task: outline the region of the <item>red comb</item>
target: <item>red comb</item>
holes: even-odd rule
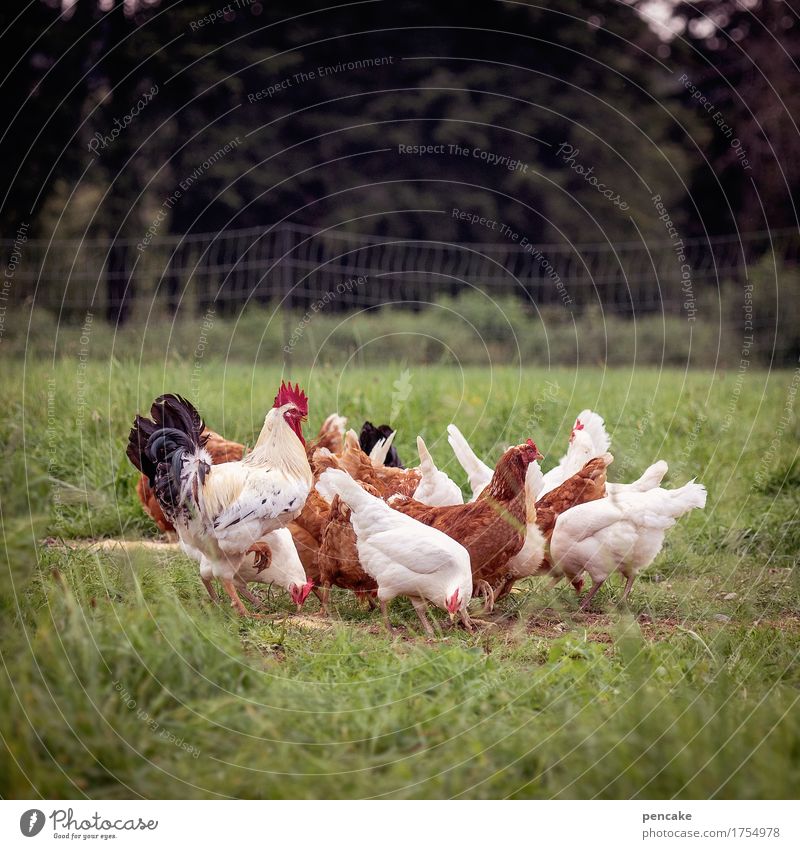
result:
[[[581,422],[579,418],[577,418],[575,424],[573,428],[573,431],[578,430],[583,430],[584,426]]]
[[[543,454],[542,456],[536,444],[532,439],[528,438],[525,444],[536,454],[539,459],[543,459]]]
[[[278,393],[275,398],[273,407],[277,408],[289,403],[293,403],[298,409],[302,416],[308,415],[308,398],[297,383],[293,388],[291,383],[282,382]]]

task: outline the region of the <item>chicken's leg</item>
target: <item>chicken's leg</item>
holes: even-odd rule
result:
[[[635,574],[628,575],[627,581],[620,604],[625,604],[626,601],[630,593],[633,583],[635,579]]]
[[[462,623],[467,631],[470,633],[475,633],[475,628],[472,621],[469,616],[466,608],[462,609],[460,614]]]
[[[388,610],[388,603],[384,600],[380,600],[379,603],[380,608],[382,617],[386,628],[389,633],[393,633],[393,629],[391,623],[389,619]]]
[[[331,586],[330,582],[324,582],[322,586],[320,599],[321,605],[319,612],[320,616],[329,616],[329,609],[328,609]]]
[[[508,576],[500,585],[494,594],[494,598],[495,602],[509,594],[514,585],[515,581],[514,576]]]
[[[586,611],[589,607],[593,598],[605,581],[605,579],[601,580],[601,581],[593,583],[591,588],[587,595],[584,599],[580,606],[581,611]]]
[[[430,637],[435,637],[435,633],[426,615],[427,604],[422,599],[415,597],[411,597],[411,601],[427,635]]]
[[[213,585],[212,579],[201,578],[202,581],[209,595],[212,602],[218,603],[219,597]]]
[[[493,589],[487,581],[483,579],[480,579],[475,582],[476,589],[480,590],[480,594],[484,597],[485,613],[491,613],[494,607],[495,599],[495,595]]]
[[[222,579],[222,583],[225,590],[231,599],[232,605],[239,614],[244,617],[249,617],[261,618],[256,614],[250,613],[245,607],[238,595],[233,579]]]

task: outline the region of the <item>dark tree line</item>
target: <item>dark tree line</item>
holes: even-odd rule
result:
[[[2,85],[7,120],[2,141],[2,234],[8,238],[24,220],[40,235],[142,239],[150,227],[160,235],[267,226],[284,218],[314,227],[354,218],[353,230],[417,238],[430,235],[431,215],[410,211],[454,206],[499,221],[534,242],[628,240],[665,237],[651,197],[657,194],[685,236],[795,226],[800,144],[797,127],[800,26],[792,6],[775,0],[706,0],[675,5],[676,38],[661,38],[628,2],[564,0],[544,8],[497,2],[378,2],[327,8],[328,3],[171,0],[76,0],[72,3],[20,0],[3,5],[0,38],[7,71]],[[496,238],[466,221],[442,216],[436,237],[478,242]],[[521,163],[515,168],[451,151],[451,145]],[[235,145],[176,197],[182,183],[235,139]],[[721,126],[680,78],[688,78],[724,118]],[[125,268],[130,260],[112,246],[108,268]],[[417,155],[399,154],[400,145],[443,151]]]

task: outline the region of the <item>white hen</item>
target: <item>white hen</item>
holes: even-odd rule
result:
[[[421,480],[413,494],[414,499],[429,506],[439,507],[463,504],[463,496],[459,487],[450,479],[448,475],[437,468],[421,436],[417,436],[417,444],[420,460],[419,471],[421,475]]]
[[[576,420],[571,433],[567,451],[556,466],[544,475],[541,496],[559,486],[583,468],[587,462],[606,453],[610,445],[610,439],[605,430],[604,421],[599,415],[587,409],[581,412]]]
[[[330,468],[321,476],[351,509],[351,520],[356,537],[358,555],[362,568],[378,583],[378,596],[384,620],[389,628],[387,605],[393,598],[403,595],[409,597],[427,633],[433,636],[433,631],[425,614],[426,600],[446,610],[452,621],[458,613],[466,628],[472,627],[466,610],[472,594],[472,574],[469,555],[465,548],[445,534],[391,508],[384,501],[369,494],[345,472]]]
[[[704,508],[706,501],[706,491],[703,486],[692,481],[674,491],[658,488],[643,492],[629,491],[576,506],[560,514],[556,520],[550,544],[550,554],[555,571],[574,581],[585,569],[592,578],[593,585],[580,607],[585,610],[602,584],[613,572],[619,571],[627,580],[622,602],[627,598],[637,574],[651,564],[662,548],[666,531],[674,525],[679,517],[694,508]]]
[[[283,528],[269,534],[254,546],[261,549],[261,556],[254,554],[246,558],[235,579],[236,587],[252,602],[255,598],[246,587],[248,583],[275,584],[287,591],[299,610],[313,588],[313,581],[308,580],[291,532],[288,528]]]
[[[299,610],[313,587],[313,581],[308,581],[290,531],[285,527],[267,535],[255,545],[261,549],[260,556],[253,552],[247,553],[233,579],[237,591],[255,606],[260,606],[261,600],[248,589],[249,583],[276,584],[288,592]],[[182,538],[179,542],[181,548],[186,555],[198,562],[201,579],[213,602],[219,600],[213,585],[214,572],[212,562],[200,551]]]

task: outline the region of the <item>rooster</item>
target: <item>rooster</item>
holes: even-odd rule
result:
[[[458,614],[466,628],[472,627],[467,611],[472,592],[472,577],[468,552],[451,537],[389,507],[385,502],[369,493],[342,470],[331,469],[323,474],[322,478],[350,508],[352,525],[355,533],[358,557],[363,569],[377,583],[377,594],[385,624],[390,631],[387,603],[401,594],[409,597],[427,634],[433,636],[434,632],[426,616],[426,600],[444,609],[453,621]]]
[[[466,504],[442,507],[430,507],[412,499],[396,497],[389,502],[395,509],[445,533],[463,545],[469,552],[474,583],[473,593],[485,595],[488,610],[492,609],[495,589],[503,585],[508,577],[505,567],[510,559],[519,553],[524,543],[527,512],[524,484],[528,465],[542,457],[533,441],[529,439],[526,443],[509,448],[500,459],[490,482],[476,501]]]
[[[703,486],[692,481],[675,490],[656,488],[641,492],[631,490],[577,506],[560,514],[556,520],[550,545],[550,554],[555,570],[575,581],[585,569],[592,578],[592,587],[580,606],[586,611],[597,592],[611,574],[618,570],[627,580],[621,602],[627,599],[636,576],[653,561],[662,548],[666,531],[684,514],[695,508],[704,508],[706,501],[706,491]]]
[[[317,449],[324,448],[335,454],[340,454],[344,446],[344,435],[347,419],[333,412],[323,422],[316,438],[307,444],[306,449],[309,460]],[[208,437],[204,448],[211,456],[214,465],[226,462],[241,460],[245,452],[245,445],[228,440],[212,430],[205,428],[203,435]],[[168,534],[174,532],[174,528],[161,509],[146,475],[141,475],[137,485],[137,494],[145,511],[152,519],[161,532]]]
[[[302,422],[307,416],[307,396],[298,388],[282,383],[272,409],[267,414],[260,434],[252,451],[241,460],[214,465],[205,445],[203,422],[194,407],[178,395],[159,396],[151,408],[152,420],[137,415],[130,434],[127,454],[132,462],[149,479],[163,513],[174,524],[181,542],[207,557],[214,577],[220,580],[234,607],[241,615],[249,615],[238,594],[235,579],[252,545],[274,530],[284,527],[300,514],[313,482],[302,433]]]

